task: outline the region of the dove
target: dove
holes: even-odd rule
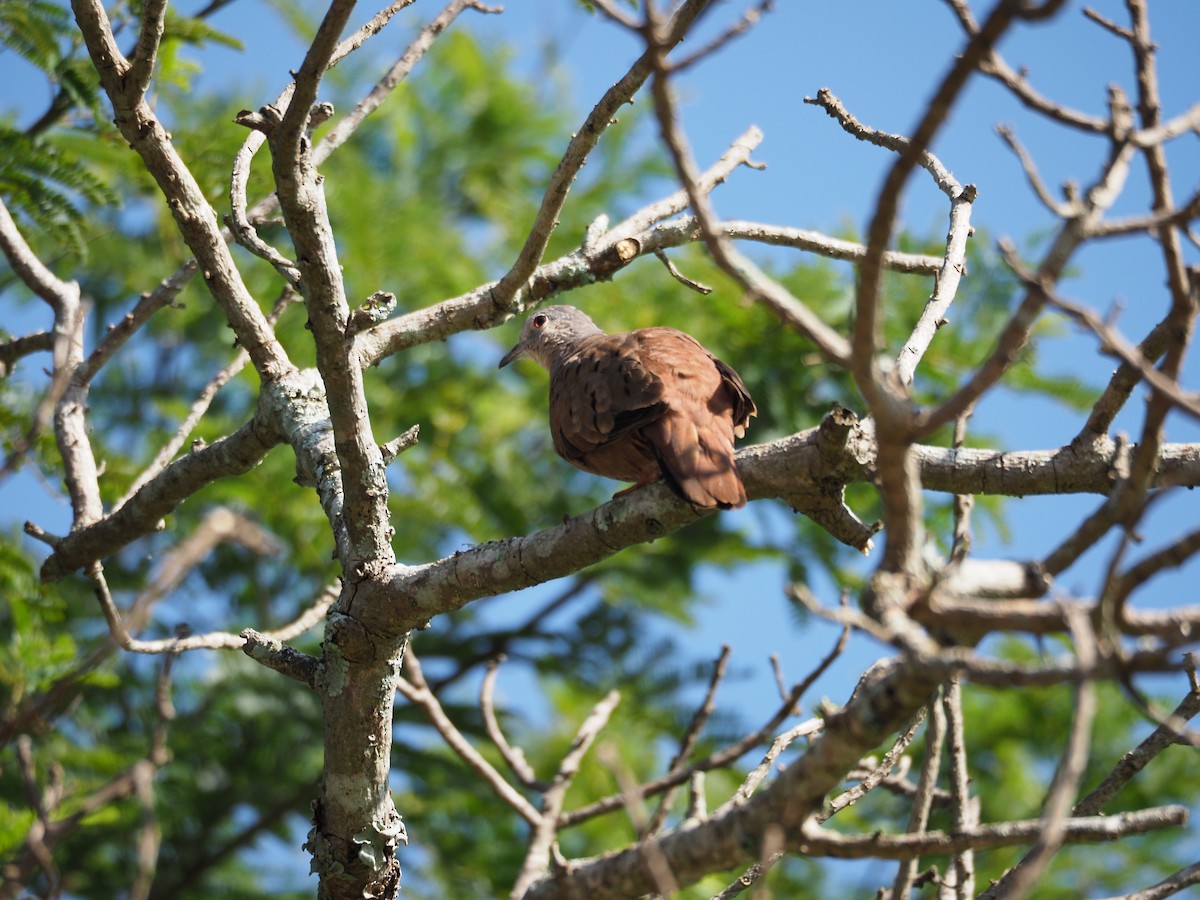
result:
[[[734,440],[741,437],[757,409],[740,376],[688,334],[669,327],[653,327],[606,335],[585,313],[575,307],[560,305],[541,309],[527,317],[516,345],[499,362],[500,369],[523,357],[534,360],[549,372],[549,422],[554,448],[560,457],[583,471],[634,484],[617,495],[662,478],[673,492],[699,509],[741,508],[748,498],[734,461]]]

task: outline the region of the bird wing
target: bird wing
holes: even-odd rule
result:
[[[738,507],[746,503],[746,495],[734,464],[734,436],[745,427],[734,422],[748,419],[754,405],[736,372],[716,359],[700,344],[688,335],[668,328],[642,330],[642,355],[663,384],[668,411],[648,427],[646,432],[669,483],[688,501],[699,507]]]
[[[634,333],[588,336],[552,373],[550,391],[550,422],[555,448],[562,457],[588,471],[596,471],[586,463],[589,455],[627,437],[664,414],[667,408],[664,382],[647,363]]]

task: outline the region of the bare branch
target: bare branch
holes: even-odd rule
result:
[[[917,435],[922,436],[953,420],[989,390],[1009,368],[1027,342],[1034,323],[1046,302],[1051,287],[1062,274],[1071,256],[1089,234],[1092,227],[1117,198],[1127,178],[1132,156],[1132,146],[1124,142],[1115,146],[1099,177],[1086,193],[1085,211],[1063,223],[1027,284],[1028,290],[998,337],[994,351],[967,381],[935,410],[918,416]]]
[[[704,698],[696,709],[681,739],[679,748],[667,766],[668,773],[672,772],[683,765],[691,754],[703,728],[715,709],[715,694],[725,676],[731,649],[728,644],[723,644],[717,659],[714,663],[713,670]],[[662,828],[675,796],[673,787],[664,792],[658,806],[642,834],[653,834]]]
[[[121,508],[147,484],[159,475],[176,455],[209,408],[220,389],[237,375],[244,367],[250,356],[244,349],[239,349],[233,360],[223,369],[215,375],[203,389],[176,430],[175,434],[159,451],[155,457],[137,477],[119,500],[114,505],[114,511]],[[285,290],[267,319],[273,327],[285,309],[298,298],[291,290]]]
[[[967,831],[950,833],[933,831],[916,834],[888,835],[847,835],[806,825],[802,844],[803,852],[811,856],[826,856],[842,859],[882,858],[887,859],[908,859],[915,855],[938,855],[958,852],[970,848],[976,851],[1023,844],[1035,840],[1041,833],[1044,820],[1034,819],[979,826]],[[1181,806],[1159,806],[1121,814],[1068,819],[1062,824],[1065,843],[1093,843],[1115,841],[1128,836],[1183,826],[1187,821],[1187,810]]]
[[[979,825],[979,801],[970,796],[970,779],[966,747],[961,686],[958,678],[951,678],[947,682],[943,704],[947,721],[948,749],[954,829],[961,832]],[[975,896],[975,875],[974,854],[970,848],[953,855],[952,861],[955,893],[956,900],[969,900]]]
[[[656,250],[655,255],[662,263],[672,277],[685,286],[701,294],[706,295],[712,293],[713,288],[692,280],[683,275],[669,258],[663,250]]]
[[[1193,393],[1186,393],[1177,381],[1162,372],[1133,345],[1092,309],[1064,299],[1052,293],[1046,293],[1047,302],[1082,323],[1101,339],[1101,351],[1111,353],[1119,357],[1123,363],[1131,367],[1148,386],[1173,406],[1193,418],[1200,419],[1200,397]]]
[[[519,296],[540,262],[572,182],[621,106],[630,100],[653,70],[654,51],[648,50],[634,64],[627,73],[608,90],[572,138],[546,190],[525,244],[511,268],[489,292],[494,311],[503,317],[525,305]],[[664,41],[670,48],[682,40],[693,22],[712,0],[685,0],[672,17],[669,25],[664,32]]]
[[[280,435],[257,416],[235,432],[207,446],[194,448],[192,452],[170,464],[123,505],[90,527],[78,529],[55,545],[55,552],[42,564],[41,577],[51,582],[107,556],[136,539],[153,531],[159,521],[202,486],[220,477],[243,473],[259,463],[268,450],[280,442]]]
[[[841,125],[846,132],[857,139],[902,154],[912,149],[912,142],[902,135],[880,131],[864,124],[846,109],[842,101],[827,88],[820,88],[815,98],[805,97],[803,103],[823,108],[827,114]],[[916,153],[916,160],[932,177],[940,190],[952,201],[962,192],[963,187],[941,160],[923,146]]]
[[[1060,218],[1067,219],[1079,213],[1078,198],[1067,204],[1060,203],[1049,191],[1044,184],[1032,159],[1011,128],[1007,126],[997,126],[996,131],[1017,157],[1035,194],[1051,212]]]
[[[448,746],[506,803],[532,826],[537,827],[543,822],[543,814],[536,809],[514,788],[503,777],[470,743],[448,717],[437,698],[429,689],[417,656],[410,647],[405,655],[404,666],[408,676],[397,680],[397,690],[411,702],[421,708]]]
[[[1091,739],[1091,729],[1096,710],[1095,685],[1089,680],[1084,680],[1077,685],[1071,731],[1052,784],[1043,806],[1044,826],[1031,850],[1018,864],[984,892],[980,898],[1022,898],[1036,885],[1041,875],[1066,838],[1066,825],[1077,789],[1085,771]],[[1077,611],[1067,612],[1080,666],[1085,671],[1095,664],[1097,653],[1095,637],[1088,619]]]
[[[1111,773],[1075,805],[1071,812],[1071,816],[1089,816],[1101,813],[1107,803],[1164,749],[1178,743],[1178,735],[1175,729],[1162,723],[1157,729],[1119,760]],[[1170,716],[1172,721],[1185,723],[1200,713],[1200,692],[1193,690],[1186,695]]]
[[[1159,573],[1171,568],[1180,567],[1200,550],[1200,528],[1182,536],[1177,540],[1158,551],[1149,555],[1120,574],[1111,587],[1116,602],[1120,604],[1137,588]]]
[[[680,886],[657,843],[654,831],[647,822],[640,803],[641,795],[637,782],[629,768],[624,764],[612,743],[605,742],[598,747],[597,755],[602,764],[610,771],[617,783],[627,812],[635,831],[642,836],[636,845],[653,880],[657,896],[668,897],[677,892]]]
[[[773,10],[774,0],[760,0],[757,4],[746,9],[738,21],[728,27],[706,45],[679,60],[672,62],[669,67],[670,73],[677,73],[711,56],[736,39],[742,36],[759,23],[763,16]]]
[[[620,693],[613,690],[597,703],[577,731],[570,750],[562,759],[549,788],[543,793],[542,810],[537,821],[530,821],[533,828],[524,862],[510,894],[511,899],[523,897],[527,889],[545,874],[549,868],[552,848],[560,826],[560,817],[566,793],[578,771],[583,758],[599,733],[604,728],[620,700]]]
[[[908,834],[920,835],[926,831],[933,797],[940,770],[941,758],[946,731],[946,717],[943,707],[944,693],[939,689],[939,695],[932,698],[927,708],[924,756],[916,792],[914,796],[907,829]],[[919,857],[915,855],[901,862],[891,892],[892,900],[908,900],[919,865]]]
[[[823,822],[860,799],[886,779],[902,758],[925,719],[927,708],[922,708],[885,754],[879,764],[865,777],[858,784],[832,799],[825,810],[817,816],[818,822]]]
[[[142,294],[134,308],[123,316],[121,320],[108,326],[106,334],[89,356],[81,369],[79,377],[85,382],[90,383],[102,368],[150,318],[158,310],[172,303],[197,270],[198,266],[193,257],[182,264],[153,290]]]
[[[1087,132],[1106,133],[1109,124],[1106,120],[1071,109],[1050,100],[1033,88],[1024,75],[1011,68],[995,48],[991,48],[981,61],[978,71],[993,78],[1005,86],[1026,107],[1064,125]],[[954,10],[969,37],[978,33],[979,28],[972,15],[967,0],[947,0],[948,5]]]
[[[284,375],[292,367],[242,280],[218,226],[214,210],[172,144],[167,133],[142,94],[131,90],[126,78],[129,65],[117,48],[106,12],[99,0],[72,0],[75,16],[102,84],[114,108],[116,124],[160,188],[180,232],[205,275],[206,283],[242,346],[246,348],[257,370],[268,380]]]
[[[280,641],[268,638],[253,629],[243,629],[240,635],[244,640],[242,650],[251,659],[311,688],[317,689],[321,660],[287,646]]]
[[[540,781],[520,748],[511,746],[505,737],[495,713],[494,698],[494,688],[500,665],[505,661],[502,655],[489,662],[480,690],[480,705],[487,734],[496,746],[508,766],[524,787],[544,793],[549,787],[548,783]]]
[[[971,233],[970,216],[977,193],[973,185],[968,185],[951,200],[950,223],[945,256],[936,277],[934,290],[924,308],[912,333],[897,357],[896,372],[902,384],[911,385],[917,368],[938,330],[946,324],[946,313],[956,296],[959,283],[966,270],[966,244]],[[889,268],[886,258],[889,254],[885,253],[879,264],[884,268]]]
[[[829,667],[844,650],[850,633],[844,629],[831,650],[806,678],[792,687],[783,698],[783,702],[774,715],[761,727],[710,756],[685,768],[675,766],[665,775],[640,786],[641,796],[647,797],[680,784],[697,773],[730,765],[750,750],[771,738],[777,728],[788,718],[794,714],[797,702],[811,686]],[[619,794],[563,814],[560,818],[560,829],[620,808],[624,802]],[[802,735],[811,735],[820,731],[822,723],[821,719],[810,719],[792,729],[794,733],[787,743]],[[753,792],[751,787],[744,793],[738,792],[718,810],[718,815],[727,807],[739,803]]]
[[[40,331],[17,337],[0,342],[0,378],[10,376],[15,368],[17,361],[33,353],[50,351],[54,349],[55,337],[52,332]]]
[[[485,6],[476,0],[453,0],[436,16],[422,28],[397,61],[347,115],[343,117],[321,138],[313,152],[314,162],[319,165],[350,137],[367,117],[375,111],[391,93],[413,70],[436,40],[463,11],[470,8],[487,13],[496,11]],[[343,42],[332,55],[330,66],[334,65],[368,37],[361,28],[359,33]],[[399,9],[411,4],[414,0],[401,0],[388,8],[389,16]]]
[[[142,9],[142,22],[134,52],[130,59],[131,64],[127,77],[129,90],[140,96],[146,93],[151,80],[159,46],[163,36],[167,0],[147,0]]]
[[[1200,862],[1180,870],[1169,877],[1146,889],[1122,895],[1118,897],[1107,898],[1107,900],[1163,900],[1176,894],[1191,886],[1200,884]]]
[[[732,247],[720,232],[718,219],[707,195],[698,186],[700,175],[677,117],[676,104],[666,75],[668,68],[666,57],[668,46],[656,42],[647,52],[656,71],[652,89],[662,137],[670,152],[680,181],[687,194],[706,246],[716,263],[731,277],[748,291],[763,300],[770,310],[788,325],[812,340],[821,354],[830,361],[841,364],[847,360],[849,348],[845,340],[782,286]],[[660,33],[661,26],[647,27],[648,36]]]
[[[750,161],[750,155],[761,143],[764,136],[761,130],[754,125],[733,141],[717,161],[697,178],[696,188],[705,194],[710,193],[728,177],[734,170],[743,165],[753,168],[762,168]],[[613,227],[608,232],[609,239],[614,242],[637,235],[649,229],[655,224],[687,209],[690,201],[687,189],[681,188],[667,197],[644,207]]]
[[[2,199],[0,197],[0,247],[13,271],[34,294],[55,308],[65,296],[78,302],[79,288],[76,283],[62,281],[39,259],[25,240]]]

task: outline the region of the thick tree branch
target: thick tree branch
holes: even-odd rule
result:
[[[130,67],[116,46],[108,17],[99,0],[73,0],[73,9],[90,54],[114,110],[116,124],[157,183],[183,237],[195,257],[211,293],[260,374],[269,380],[282,376],[292,367],[242,280],[223,237],[214,212],[143,95],[131,89],[126,77]]]

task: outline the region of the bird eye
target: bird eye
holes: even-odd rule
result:
[[[535,329],[539,329],[545,325],[548,320],[547,316],[543,314],[537,314],[532,321],[532,325]]]

